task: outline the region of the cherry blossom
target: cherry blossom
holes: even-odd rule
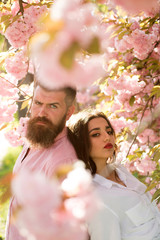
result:
[[[100,204],[93,188],[90,174],[85,170],[83,165],[79,161],[73,166],[73,170],[69,172],[67,178],[62,182],[55,178],[47,179],[42,173],[36,172],[22,171],[16,174],[12,181],[12,191],[17,200],[18,205],[15,211],[15,223],[20,231],[20,234],[28,238],[32,237],[34,239],[45,239],[49,240],[54,239],[62,240],[74,239],[83,240],[87,239],[87,233],[85,225],[87,219],[89,219],[96,210]],[[94,201],[90,200],[94,197]],[[72,181],[72,186],[69,185]]]
[[[129,0],[131,1],[123,0],[113,0],[113,1],[116,5],[120,5],[122,7],[126,10],[132,13],[138,13],[142,11],[148,12],[152,11],[151,12],[157,13],[159,10],[159,2],[156,0],[149,0],[151,1],[145,0],[140,0],[142,1],[134,0]]]
[[[25,9],[24,15],[21,18],[21,16],[15,21],[6,29],[5,36],[13,47],[18,48],[23,46],[27,43],[29,39],[34,33],[38,31],[37,23],[38,19],[42,13],[44,13],[47,9],[47,7],[45,5],[41,7],[37,6],[32,6],[29,8]]]

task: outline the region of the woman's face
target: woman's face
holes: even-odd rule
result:
[[[105,164],[107,159],[108,158],[112,157],[115,149],[115,137],[113,131],[110,127],[105,119],[101,117],[97,117],[99,118],[95,118],[89,121],[88,125],[90,144],[91,142],[91,147],[90,156],[96,164],[96,166],[98,161],[103,159]]]

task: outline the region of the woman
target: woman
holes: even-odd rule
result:
[[[69,137],[76,150],[79,159],[81,159],[85,162],[86,168],[90,169],[93,176],[93,181],[102,200],[102,206],[89,223],[88,227],[91,240],[160,240],[160,213],[155,203],[151,203],[151,197],[149,193],[145,193],[146,186],[139,181],[121,165],[116,165],[115,160],[116,152],[117,148],[116,143],[116,138],[114,130],[109,120],[102,112],[98,112],[95,110],[86,110],[72,116],[68,123],[68,126],[71,131],[69,131]]]

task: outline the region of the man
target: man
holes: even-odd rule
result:
[[[74,162],[77,158],[75,151],[72,145],[69,141],[67,137],[67,130],[65,124],[74,111],[74,101],[76,93],[74,89],[67,87],[62,89],[51,91],[38,84],[36,84],[33,98],[33,102],[31,108],[31,117],[28,122],[26,136],[28,143],[24,147],[22,152],[18,158],[14,167],[14,172],[17,172],[23,169],[28,169],[32,171],[44,172],[47,177],[51,177],[58,166],[65,164]],[[17,204],[16,200],[13,196],[10,206],[9,216],[9,220],[7,225],[6,240],[19,240],[26,239],[21,236],[16,228],[13,223],[11,223],[12,212]]]

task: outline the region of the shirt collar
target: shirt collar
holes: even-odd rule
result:
[[[95,174],[94,179],[93,181],[109,189],[114,185],[117,185],[118,184],[119,187],[123,187],[124,186],[120,185],[119,184],[108,179],[107,179],[104,177],[98,174]],[[116,169],[115,169],[119,177],[125,184],[127,187],[127,178],[124,172],[120,169],[118,163],[116,166]]]
[[[112,187],[113,183],[113,182],[109,180],[98,174],[95,174],[94,178],[93,179],[94,182],[99,184],[100,185],[108,188],[109,189]]]

